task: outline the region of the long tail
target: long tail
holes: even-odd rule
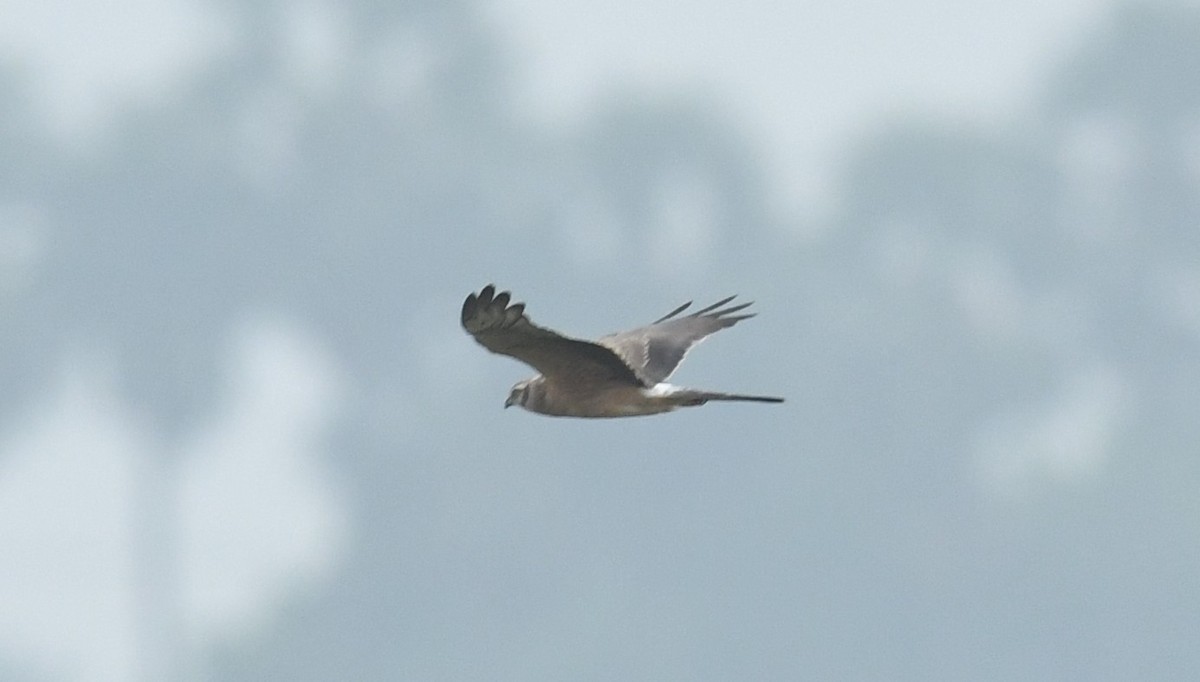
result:
[[[691,406],[702,405],[709,401],[742,401],[768,403],[784,403],[784,398],[779,397],[737,394],[690,390],[681,392],[676,396],[680,401],[680,406]]]

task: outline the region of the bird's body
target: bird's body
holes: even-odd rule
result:
[[[648,326],[607,336],[594,342],[572,339],[533,324],[524,313],[524,303],[509,305],[512,296],[507,292],[496,294],[492,284],[465,299],[461,317],[464,328],[486,349],[524,361],[541,373],[514,385],[505,406],[517,405],[541,415],[602,418],[648,415],[671,411],[679,407],[701,405],[709,401],[783,402],[782,398],[700,391],[665,383],[693,345],[714,332],[730,326],[753,314],[733,315],[750,305],[742,304],[721,309],[733,296],[685,317],[676,317],[691,304],[685,304]]]
[[[673,406],[661,398],[652,394],[653,390],[616,381],[587,385],[583,390],[567,382],[548,381],[543,375],[538,375],[522,383],[515,400],[509,401],[509,405],[519,405],[530,411],[553,416],[588,417],[618,417],[654,414],[671,410]]]

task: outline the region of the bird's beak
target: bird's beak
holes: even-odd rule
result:
[[[505,401],[504,408],[507,409],[513,405],[513,402],[511,397],[510,397]]]

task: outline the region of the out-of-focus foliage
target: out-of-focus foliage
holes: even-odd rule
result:
[[[0,267],[0,428],[18,431],[64,362],[82,349],[110,358],[118,402],[154,435],[150,482],[130,562],[157,576],[137,608],[142,673],[180,679],[977,679],[1186,679],[1200,671],[1193,635],[1200,630],[1197,396],[1200,379],[1200,205],[1199,17],[1193,10],[1128,6],[1061,65],[1037,107],[1001,130],[955,126],[913,116],[864,136],[840,168],[839,209],[818,240],[798,239],[766,213],[763,163],[717,100],[700,94],[625,93],[569,131],[544,131],[513,113],[504,49],[467,3],[382,3],[344,3],[346,40],[318,81],[298,77],[285,2],[231,5],[239,23],[232,47],[165,97],[128,108],[95,153],[75,154],[40,132],[12,68],[0,80]],[[175,496],[199,450],[187,446],[224,409],[231,338],[258,319],[282,319],[316,341],[341,379],[333,426],[313,437],[351,520],[334,568],[239,630],[192,630],[181,555]],[[539,322],[585,336],[652,320],[684,300],[740,293],[757,300],[760,317],[703,345],[679,382],[788,395],[782,409],[711,407],[656,419],[593,423],[542,419],[500,410],[508,385],[525,371],[476,347],[456,327],[461,297],[489,281],[513,290]],[[0,673],[42,670],[14,642],[0,629]],[[0,479],[21,452],[0,449]],[[60,532],[29,518],[30,533]]]

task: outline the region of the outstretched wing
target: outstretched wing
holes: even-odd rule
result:
[[[611,349],[632,368],[644,384],[653,385],[666,380],[675,370],[682,361],[691,347],[713,333],[755,315],[751,314],[734,315],[752,304],[745,303],[721,309],[736,297],[732,296],[684,317],[675,317],[691,305],[690,301],[648,326],[603,337],[597,343]]]
[[[488,350],[515,358],[530,365],[547,378],[569,381],[618,381],[636,385],[643,385],[641,377],[609,347],[586,341],[569,338],[551,330],[537,326],[524,313],[524,303],[509,304],[512,296],[508,291],[496,294],[494,285],[488,284],[478,294],[472,293],[465,299],[462,309],[461,318],[463,328]]]

